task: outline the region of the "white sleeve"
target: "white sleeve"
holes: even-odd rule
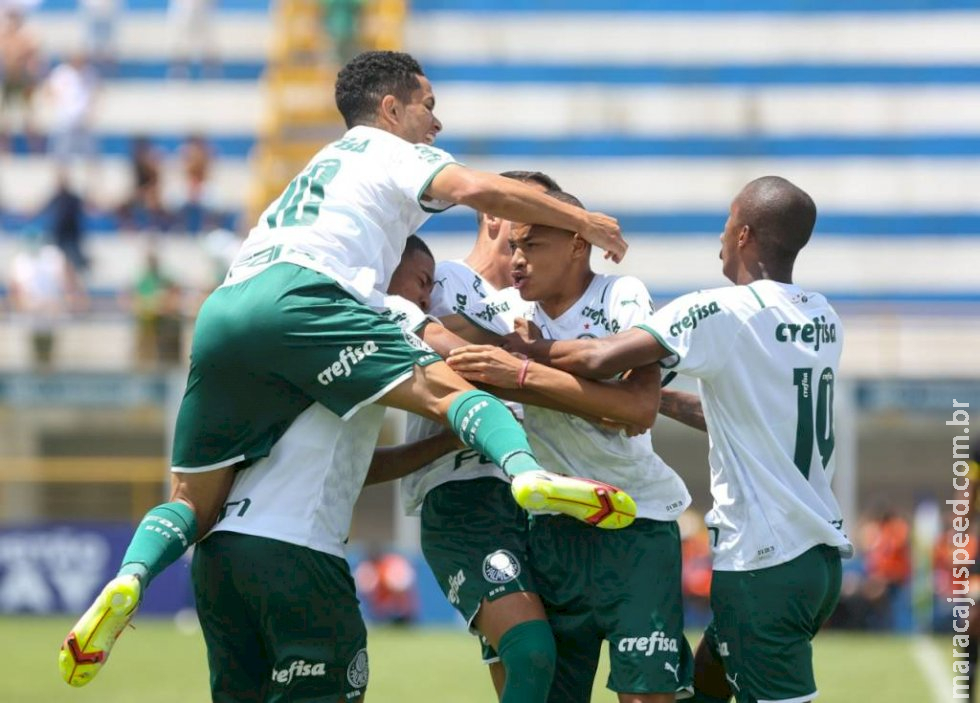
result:
[[[607,314],[614,332],[624,331],[632,327],[649,324],[653,317],[655,309],[653,301],[646,286],[637,278],[630,276],[621,276],[612,282],[607,293]]]
[[[500,335],[506,335],[514,331],[514,320],[519,317],[528,317],[534,305],[523,300],[515,288],[505,288],[483,299],[478,300],[464,308],[459,309],[459,313],[465,317],[474,324],[492,333]]]
[[[429,322],[442,323],[437,319],[426,314],[414,304],[406,299],[399,296],[388,295],[384,297],[384,309],[381,313],[392,322],[398,325],[404,330],[415,332]]]
[[[415,202],[424,212],[441,212],[451,207],[453,203],[423,199],[424,193],[435,176],[445,167],[456,162],[450,154],[435,147],[419,144],[413,145],[407,143],[395,150],[390,161],[390,176],[396,187],[406,198]]]
[[[717,289],[688,294],[676,299],[658,311],[646,322],[635,325],[653,335],[672,354],[661,361],[661,366],[696,377],[707,378],[719,372],[727,362],[732,340],[740,327],[740,318],[725,305],[725,301]]]

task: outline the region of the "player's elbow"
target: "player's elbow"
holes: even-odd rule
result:
[[[632,417],[630,423],[645,429],[651,429],[657,417],[659,406],[658,400],[649,394],[635,394],[632,399],[631,408]]]
[[[492,190],[479,172],[463,167],[444,168],[432,185],[439,191],[432,194],[438,199],[468,206],[481,211],[485,208]]]
[[[606,356],[603,352],[601,347],[597,346],[582,351],[578,354],[574,364],[577,373],[584,377],[594,379],[608,379],[614,377],[619,372],[608,361]]]

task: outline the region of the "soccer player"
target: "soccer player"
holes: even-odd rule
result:
[[[237,473],[221,515],[210,535],[197,544],[191,568],[197,609],[207,647],[213,700],[221,702],[281,700],[353,700],[364,694],[368,681],[366,635],[344,551],[353,508],[362,486],[393,479],[459,447],[456,436],[446,431],[401,446],[374,448],[385,414],[381,405],[366,406],[346,422],[316,402],[297,417],[268,454],[249,469]],[[433,256],[421,238],[411,236],[389,286],[384,316],[410,334],[425,324],[434,267]]]
[[[402,493],[407,513],[422,515],[422,552],[447,598],[484,641],[484,655],[502,703],[543,703],[547,700],[555,662],[554,643],[544,610],[535,590],[527,557],[527,517],[512,501],[505,473],[478,452],[465,448],[448,454],[402,479]],[[442,262],[435,268],[443,286],[434,288],[432,313],[437,315],[481,304],[479,293],[496,292],[494,285],[509,279],[510,257],[501,258],[500,249],[508,244],[511,222],[481,215],[477,243],[465,262]],[[552,369],[552,387],[564,387],[563,397],[569,400],[566,410],[598,414],[606,412],[623,422],[641,424],[653,415],[653,400],[647,390],[627,381],[608,387],[577,379]],[[428,325],[420,334],[443,354],[465,342],[439,325]],[[407,432],[409,441],[421,438],[439,430],[436,424],[410,414]],[[543,192],[555,181],[537,172],[509,172],[506,176],[529,182]],[[515,399],[555,405],[559,402],[524,390]],[[503,291],[508,305],[526,305],[512,287]],[[512,311],[497,301],[489,310]],[[481,338],[501,338],[484,332]],[[461,317],[462,326],[473,327]]]
[[[670,703],[678,690],[690,688],[693,658],[683,632],[680,537],[676,519],[691,502],[683,480],[653,451],[649,430],[633,436],[599,427],[573,415],[526,405],[525,426],[535,450],[563,473],[594,480],[615,482],[628,490],[637,502],[637,520],[630,526],[612,533],[580,529],[581,523],[560,515],[534,516],[529,541],[534,579],[557,641],[557,668],[548,701],[566,703],[589,702],[603,639],[609,642],[611,669],[608,685],[624,703]],[[596,275],[590,267],[591,246],[572,231],[538,225],[514,227],[510,239],[513,283],[523,299],[534,302],[531,318],[548,340],[604,337],[652,319],[653,305],[645,286],[636,277]],[[506,388],[524,387],[545,394],[562,395],[550,378],[554,369],[526,362],[494,347],[476,347],[451,355],[451,365],[469,379]],[[639,392],[655,401],[660,392],[660,368],[648,366],[633,373],[642,379]],[[581,208],[581,203],[568,193],[550,192],[552,196]],[[495,306],[491,296],[486,307]]]
[[[436,277],[432,295],[433,315],[440,318],[455,313],[464,312],[476,302],[511,286],[509,237],[511,222],[481,211],[477,216],[478,229],[476,242],[465,259],[442,261],[436,265]],[[544,192],[561,190],[556,181],[546,174],[536,171],[506,171],[499,175],[521,182]]]
[[[527,560],[527,516],[512,500],[506,474],[479,452],[464,448],[447,454],[401,480],[401,491],[406,513],[421,516],[421,547],[427,562],[447,598],[486,644],[484,655],[500,700],[504,703],[543,703],[547,697],[554,669],[554,641],[540,600],[534,592]],[[473,249],[464,260],[437,263],[430,313],[436,317],[448,316],[472,306],[509,284],[509,221],[478,212],[478,233]],[[406,439],[417,440],[437,433],[441,426],[417,415],[408,415]],[[558,185],[543,173],[514,171],[501,174],[545,191]]]
[[[324,147],[260,217],[223,283],[203,304],[196,324],[188,385],[176,421],[171,500],[151,510],[138,527],[120,569],[65,639],[59,660],[65,680],[82,686],[98,671],[152,579],[212,528],[219,516],[266,514],[268,523],[290,535],[310,522],[275,487],[245,504],[230,505],[229,491],[239,472],[257,484],[269,481],[256,462],[273,454],[280,438],[313,403],[350,422],[335,434],[338,447],[360,440],[356,412],[375,403],[403,409],[446,423],[466,443],[515,476],[524,473],[547,476],[536,461],[519,424],[500,401],[465,382],[416,337],[376,312],[384,305],[383,294],[408,237],[432,214],[459,202],[511,220],[533,220],[576,229],[618,261],[627,249],[614,219],[561,204],[516,181],[468,169],[431,145],[440,128],[431,86],[414,58],[397,52],[368,52],[353,59],[338,74],[335,99],[349,129],[341,139]],[[342,569],[329,552],[313,550],[302,567],[290,559],[290,579],[274,579],[270,588],[289,583],[302,568],[309,583],[343,583]],[[610,486],[601,488],[626,505],[630,497]],[[340,496],[330,492],[320,495],[323,512]],[[272,659],[288,656],[285,648],[272,649]],[[320,691],[319,698],[341,695],[338,689]],[[343,451],[331,450],[333,461],[346,461]],[[580,482],[572,485],[576,491],[596,491]],[[283,683],[296,677],[283,672]]]
[[[786,179],[770,176],[749,182],[734,199],[721,238],[722,271],[736,285],[683,295],[634,328],[605,339],[513,344],[532,357],[587,376],[603,377],[651,361],[697,378],[711,445],[709,458],[714,506],[706,518],[713,546],[712,621],[697,652],[696,701],[726,700],[731,692],[739,703],[762,701],[804,703],[817,697],[810,642],[837,603],[841,582],[841,557],[852,551],[830,483],[834,467],[833,394],[843,339],[842,322],[824,296],[794,284],[793,270],[798,254],[810,239],[817,212],[811,197]],[[722,661],[728,686],[716,686],[707,674],[713,661]]]

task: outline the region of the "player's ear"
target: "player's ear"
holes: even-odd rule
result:
[[[383,97],[380,103],[379,110],[379,116],[384,120],[390,122],[397,123],[400,114],[401,104],[394,95],[388,94]]]
[[[497,217],[484,212],[483,216],[485,220],[489,234],[494,238],[498,235],[503,222],[502,218]]]
[[[740,228],[737,237],[737,246],[742,247],[747,245],[751,240],[755,239],[755,233],[747,223]]]
[[[572,258],[579,258],[584,256],[587,260],[591,253],[591,245],[582,237],[577,233],[575,233],[572,238],[571,245]]]

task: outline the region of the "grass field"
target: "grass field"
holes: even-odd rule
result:
[[[85,689],[71,689],[60,680],[56,663],[58,645],[71,623],[68,618],[7,618],[0,618],[0,642],[4,642],[0,671],[0,700],[4,703],[202,703],[209,700],[207,672],[203,642],[198,632],[183,633],[169,620],[143,620],[121,640],[104,672]],[[494,703],[490,682],[479,661],[477,642],[460,630],[380,628],[370,632],[371,675],[367,700],[404,703],[444,701],[456,703]],[[821,703],[933,703],[937,702],[923,669],[921,648],[929,648],[940,675],[950,670],[932,642],[898,637],[824,633],[814,643]],[[606,668],[602,666],[592,701],[615,701],[614,695],[604,688]]]

